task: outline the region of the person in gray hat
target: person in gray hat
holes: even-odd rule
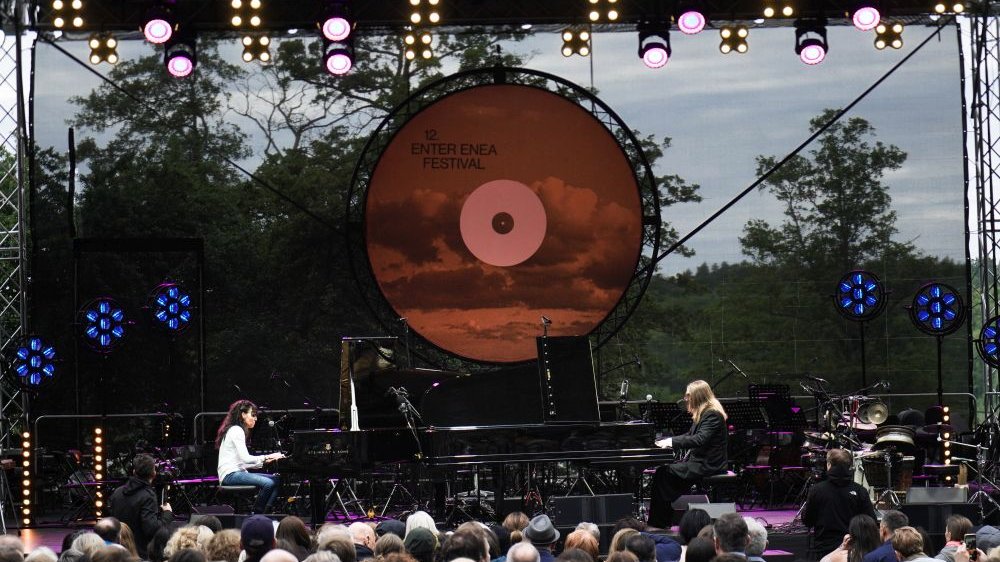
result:
[[[550,518],[545,513],[532,518],[523,532],[524,539],[534,545],[539,552],[540,562],[552,562],[556,559],[551,549],[558,540],[560,536],[559,532],[554,526]]]

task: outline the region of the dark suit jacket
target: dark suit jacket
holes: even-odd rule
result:
[[[706,410],[702,415],[700,420],[694,424],[687,434],[673,437],[672,444],[675,449],[690,449],[691,453],[686,462],[673,465],[673,471],[679,476],[686,479],[696,479],[725,472],[728,464],[728,429],[722,414],[714,410]]]

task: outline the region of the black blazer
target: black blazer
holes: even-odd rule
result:
[[[673,437],[672,444],[675,449],[691,449],[691,454],[686,462],[675,465],[674,470],[678,475],[684,478],[699,478],[725,472],[728,466],[728,430],[725,420],[720,412],[713,410],[706,410],[699,421],[693,425],[687,434]]]

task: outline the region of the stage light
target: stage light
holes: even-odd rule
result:
[[[963,13],[965,9],[964,3],[958,2],[947,3],[943,1],[938,1],[934,7],[934,12],[938,14],[952,13],[957,14]]]
[[[591,6],[588,13],[588,18],[591,22],[598,23],[604,17],[607,22],[614,22],[618,20],[620,16],[618,8],[618,0],[587,0]]]
[[[192,73],[197,65],[196,44],[195,40],[192,38],[181,37],[176,34],[166,44],[164,52],[164,60],[166,68],[171,75],[178,78],[186,77]]]
[[[856,321],[866,321],[878,315],[885,306],[887,300],[884,287],[878,277],[869,272],[861,270],[847,272],[838,282],[834,296],[835,308],[845,318]]]
[[[259,27],[262,22],[261,16],[262,4],[262,0],[231,0],[230,4],[232,11],[230,21],[232,27],[239,28],[247,24],[255,28]]]
[[[748,28],[743,25],[737,25],[735,26],[723,26],[720,30],[720,38],[721,40],[719,48],[723,54],[728,54],[734,52],[740,54],[748,52],[748,44],[747,40],[749,33]]]
[[[333,1],[327,3],[324,19],[318,23],[322,34],[325,39],[329,41],[344,41],[349,37],[354,27],[354,23],[350,15],[350,6],[348,2],[344,1]]]
[[[35,391],[53,381],[57,373],[56,363],[57,355],[55,348],[39,336],[24,336],[12,350],[8,363],[10,371],[9,375],[12,381],[23,390]]]
[[[964,322],[966,312],[963,301],[955,289],[945,284],[933,282],[923,286],[917,291],[909,308],[911,320],[918,329],[930,335],[945,335],[955,332]]]
[[[881,23],[875,27],[876,35],[874,42],[875,49],[882,50],[888,46],[894,49],[900,49],[903,45],[903,41],[901,35],[904,29],[903,23],[896,22],[891,24]]]
[[[703,13],[697,10],[690,9],[684,11],[677,17],[676,21],[678,29],[683,33],[687,35],[693,35],[701,32],[704,28],[706,24],[706,19]]]
[[[667,64],[672,53],[670,44],[668,24],[664,22],[660,23],[653,23],[641,24],[638,29],[639,35],[639,41],[638,56],[647,67],[655,69],[661,68]]]
[[[590,55],[591,49],[591,34],[588,29],[580,28],[568,28],[562,31],[563,46],[561,51],[564,57],[568,57],[575,54],[586,57]]]
[[[102,62],[107,62],[113,65],[119,61],[119,56],[117,52],[117,48],[118,40],[109,32],[104,33],[96,33],[91,35],[88,41],[88,45],[91,51],[89,59],[92,64],[96,65]]]
[[[100,453],[103,452],[104,432],[100,426],[96,426],[93,430],[94,470],[94,478],[98,485],[95,491],[93,505],[96,518],[102,518],[103,506],[103,491],[101,485],[104,479],[104,463],[100,461],[104,458]]]
[[[861,31],[868,31],[873,29],[879,24],[881,17],[880,12],[876,4],[871,1],[865,1],[857,4],[854,8],[851,16],[854,27]]]
[[[53,21],[53,26],[59,29],[67,27],[79,28],[83,26],[84,20],[82,16],[83,12],[83,4],[82,0],[53,0],[51,4]]]
[[[270,63],[271,57],[269,50],[270,40],[267,35],[256,36],[248,35],[242,38],[243,49],[242,58],[245,62],[249,63],[257,60],[263,63]]]
[[[404,54],[406,59],[412,61],[419,57],[426,60],[433,57],[433,40],[431,34],[427,32],[408,32],[404,37]]]
[[[801,61],[808,65],[816,65],[823,61],[829,49],[826,32],[825,19],[800,19],[795,22],[796,43],[795,50]]]
[[[339,43],[331,43],[324,55],[323,61],[325,70],[330,74],[336,76],[340,76],[349,72],[353,66],[354,60],[353,51],[343,44]]]
[[[432,24],[436,24],[440,23],[441,19],[439,8],[440,0],[408,0],[412,8],[409,19],[413,25]]]
[[[31,434],[26,431],[21,434],[22,440],[22,498],[21,503],[22,527],[30,526],[32,522],[31,502],[32,490],[32,480],[31,475],[32,471],[31,454],[33,450],[32,445]]]
[[[98,353],[106,354],[113,352],[124,339],[126,318],[123,309],[119,303],[113,299],[106,297],[101,297],[92,300],[85,304],[81,309],[78,316],[78,321],[83,337],[84,343],[92,350]]]
[[[792,17],[795,13],[794,5],[791,0],[764,0],[762,12],[765,18],[781,17],[786,18]]]
[[[192,305],[190,295],[174,282],[165,282],[155,287],[151,294],[149,307],[154,324],[172,334],[178,334],[189,328],[192,317]]]
[[[984,322],[979,334],[979,338],[976,342],[977,350],[982,360],[992,367],[1000,367],[1000,316],[993,316]]]

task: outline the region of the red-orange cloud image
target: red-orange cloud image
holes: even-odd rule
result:
[[[399,130],[381,156],[369,183],[365,208],[366,247],[372,271],[383,295],[398,314],[407,317],[411,329],[437,346],[456,355],[484,362],[515,362],[536,358],[535,337],[542,334],[540,316],[552,318],[549,335],[583,335],[591,333],[614,307],[631,280],[641,249],[641,206],[638,186],[627,158],[607,129],[579,105],[543,89],[517,85],[484,85],[452,94],[423,109]]]

